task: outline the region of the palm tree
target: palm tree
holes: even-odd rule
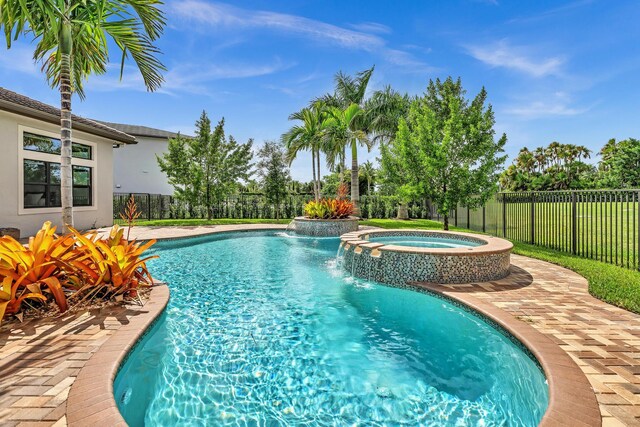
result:
[[[375,179],[376,174],[376,170],[370,160],[361,165],[360,170],[360,174],[362,178],[366,180],[367,184],[367,196],[371,196],[371,184]]]
[[[287,150],[287,158],[290,164],[296,158],[299,151],[306,150],[310,150],[312,154],[313,188],[315,200],[318,201],[320,197],[320,152],[322,148],[326,117],[326,113],[324,107],[320,102],[315,102],[311,107],[305,108],[297,112],[290,115],[289,120],[300,120],[302,124],[294,126],[280,137]]]
[[[387,85],[383,90],[376,91],[366,100],[364,109],[366,117],[365,121],[369,131],[372,136],[371,141],[373,144],[382,143],[388,143],[394,140],[400,119],[406,118],[411,104],[411,100],[407,94],[401,94]]]
[[[351,200],[354,205],[354,214],[358,216],[359,191],[357,155],[357,148],[358,144],[363,144],[370,148],[368,136],[360,127],[361,119],[364,112],[358,104],[353,103],[344,110],[336,107],[332,107],[327,110],[328,114],[324,136],[326,151],[340,158],[340,154],[344,152],[345,147],[351,146],[352,156],[351,183]],[[341,155],[342,160],[345,155]]]
[[[163,80],[160,72],[165,69],[155,55],[160,52],[152,43],[160,37],[165,24],[164,14],[159,7],[161,0],[98,0],[88,1],[66,0],[0,0],[0,25],[6,36],[7,48],[11,48],[11,42],[20,36],[29,37],[36,42],[34,61],[42,63],[50,86],[58,88],[61,96],[60,120],[61,126],[61,183],[62,219],[65,231],[68,226],[73,226],[73,191],[71,162],[72,152],[72,126],[71,113],[72,93],[84,98],[83,82],[90,74],[105,74],[109,61],[108,40],[112,40],[122,54],[120,73],[122,78],[125,61],[130,54],[141,73],[147,89],[153,91],[160,87]]]
[[[358,106],[359,111],[349,125],[350,130],[356,137],[344,142],[349,144],[351,148],[351,200],[354,205],[354,214],[359,215],[359,194],[358,177],[359,171],[358,167],[357,150],[359,144],[364,144],[370,148],[369,142],[367,135],[370,129],[367,122],[367,117],[364,113],[365,103],[365,97],[369,81],[374,71],[374,66],[370,69],[357,73],[355,77],[350,76],[342,72],[337,73],[335,77],[335,93],[332,95],[325,95],[324,100],[331,108],[341,108],[345,114],[354,105]]]

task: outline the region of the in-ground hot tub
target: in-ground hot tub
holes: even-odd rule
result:
[[[425,282],[447,284],[482,282],[502,279],[509,274],[510,253],[513,246],[509,241],[494,237],[460,232],[413,230],[369,230],[347,233],[341,236],[340,248],[338,252],[344,268],[356,277],[394,285],[403,285],[409,282]]]

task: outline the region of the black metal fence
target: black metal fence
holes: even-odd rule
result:
[[[256,193],[243,193],[231,196],[212,206],[212,218],[259,219],[292,218],[303,214],[304,204],[313,198],[313,194],[298,194],[287,196],[281,204],[277,205],[267,202],[263,194]],[[141,214],[140,220],[178,219],[197,218],[207,218],[207,213],[204,207],[191,208],[185,203],[171,196],[141,193],[114,193],[113,205],[114,219],[116,223],[122,223],[121,216],[129,199],[132,195]],[[397,214],[397,202],[391,197],[377,196],[362,196],[361,201],[361,217],[366,218],[395,218]],[[431,212],[427,201],[418,201],[408,204],[410,218],[430,218]]]
[[[513,192],[499,193],[482,208],[474,210],[458,207],[451,215],[451,222],[456,226],[484,232],[517,241],[529,243],[628,268],[640,269],[640,190],[593,190],[537,192]],[[434,211],[434,218],[440,217]]]
[[[314,196],[301,194],[287,196],[280,204],[268,203],[262,194],[248,193],[242,193],[228,197],[211,206],[212,218],[259,219],[290,218],[302,215],[304,204]],[[128,200],[133,196],[139,211],[141,212],[140,220],[178,219],[197,218],[207,218],[207,212],[205,207],[191,207],[187,204],[171,196],[165,195],[134,193],[114,193],[113,205],[114,219],[116,223],[122,222],[119,214],[123,213]]]

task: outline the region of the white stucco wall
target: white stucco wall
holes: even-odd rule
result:
[[[136,136],[137,144],[131,144],[122,146],[113,150],[114,160],[114,174],[113,191],[117,193],[145,193],[169,195],[173,194],[173,187],[169,185],[167,177],[160,169],[155,156],[165,153],[168,149],[168,140],[164,139]]]
[[[48,208],[26,209],[22,208],[23,203],[22,164],[23,154],[21,133],[26,131],[59,137],[60,130],[59,126],[0,110],[0,227],[14,227],[20,229],[22,237],[31,236],[40,228],[43,222],[48,220],[61,228],[61,208]],[[74,208],[74,224],[77,229],[84,230],[113,224],[113,167],[112,140],[74,130],[72,136],[74,141],[94,146],[94,157],[92,182],[93,188],[93,206]]]

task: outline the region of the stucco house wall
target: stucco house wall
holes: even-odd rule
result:
[[[113,167],[114,171],[113,192],[118,193],[144,193],[170,195],[174,192],[173,188],[168,182],[168,178],[159,168],[156,155],[160,156],[168,150],[168,139],[136,135],[137,144],[126,144],[113,149]]]
[[[44,221],[49,221],[61,228],[61,208],[24,208],[23,167],[23,157],[38,159],[39,153],[30,152],[26,153],[23,149],[23,131],[59,138],[60,132],[59,126],[36,119],[5,111],[0,111],[0,227],[14,227],[20,229],[23,237],[33,235],[41,226]],[[72,136],[73,141],[94,147],[93,161],[74,159],[72,163],[93,167],[92,178],[92,206],[74,207],[74,220],[76,228],[83,230],[113,224],[113,167],[112,140],[92,134],[74,130]]]

